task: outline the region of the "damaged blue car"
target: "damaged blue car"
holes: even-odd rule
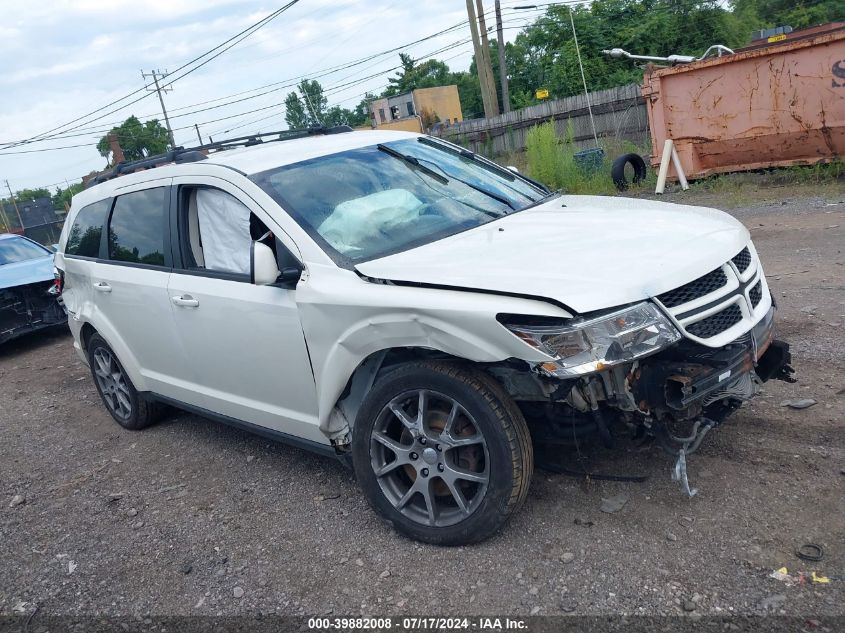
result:
[[[0,234],[0,344],[17,337],[43,328],[66,324],[67,317],[58,299],[61,291],[54,274],[53,252],[28,238],[13,234]]]

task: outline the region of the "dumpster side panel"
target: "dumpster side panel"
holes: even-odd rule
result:
[[[647,101],[653,148],[652,165],[659,165],[664,140],[669,137],[674,141],[687,177],[696,178],[715,173],[827,161],[845,154],[845,32],[841,31],[806,40],[647,73],[642,91]]]

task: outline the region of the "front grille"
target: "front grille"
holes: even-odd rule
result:
[[[700,321],[687,325],[685,329],[691,334],[699,338],[710,338],[723,332],[739,322],[743,319],[742,311],[737,304],[732,304],[723,310]]]
[[[740,273],[743,273],[747,270],[751,263],[751,255],[747,246],[742,251],[732,258],[732,261]]]
[[[750,290],[749,295],[753,308],[756,308],[762,299],[762,280],[761,280]]]
[[[672,308],[689,302],[704,296],[726,285],[727,283],[727,278],[722,268],[718,268],[699,278],[680,287],[662,294],[657,297],[666,308]]]

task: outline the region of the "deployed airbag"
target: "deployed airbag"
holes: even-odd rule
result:
[[[215,190],[201,188],[196,191],[196,201],[205,268],[213,270],[250,274],[250,249],[251,245],[250,224],[250,210],[229,194]]]
[[[390,189],[344,202],[336,206],[333,212],[321,224],[317,231],[337,250],[344,255],[350,255],[367,247],[367,242],[376,239],[390,239],[390,233],[420,218],[422,202],[409,191],[402,189]]]

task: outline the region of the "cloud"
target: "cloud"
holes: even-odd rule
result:
[[[0,36],[0,82],[5,97],[0,103],[0,142],[25,138],[58,126],[136,90],[142,101],[115,113],[105,108],[85,128],[87,136],[58,139],[19,148],[32,149],[90,143],[87,147],[40,153],[0,156],[0,174],[18,188],[76,179],[102,161],[94,148],[101,133],[131,115],[162,118],[155,94],[143,92],[142,70],[173,69],[222,42],[282,5],[275,0],[68,0],[5,3]],[[186,116],[176,116],[197,109],[191,105],[266,85],[309,75],[406,43],[465,20],[464,3],[453,0],[431,0],[421,5],[398,0],[303,0],[251,37],[177,83],[164,98],[173,115],[177,143],[195,143],[194,122],[206,137],[240,125],[238,133],[285,127],[281,104],[290,87],[244,102]],[[366,91],[379,89],[387,83],[388,69],[398,64],[398,55],[393,53],[356,67],[320,77],[332,104],[355,105]],[[416,57],[470,35],[467,28],[413,47],[410,51]],[[455,69],[468,68],[470,57],[468,46],[438,56],[443,58],[462,53],[448,64]],[[378,76],[344,88],[336,87],[380,72]],[[502,0],[506,8],[521,0]],[[251,114],[241,113],[264,107],[269,109]]]

